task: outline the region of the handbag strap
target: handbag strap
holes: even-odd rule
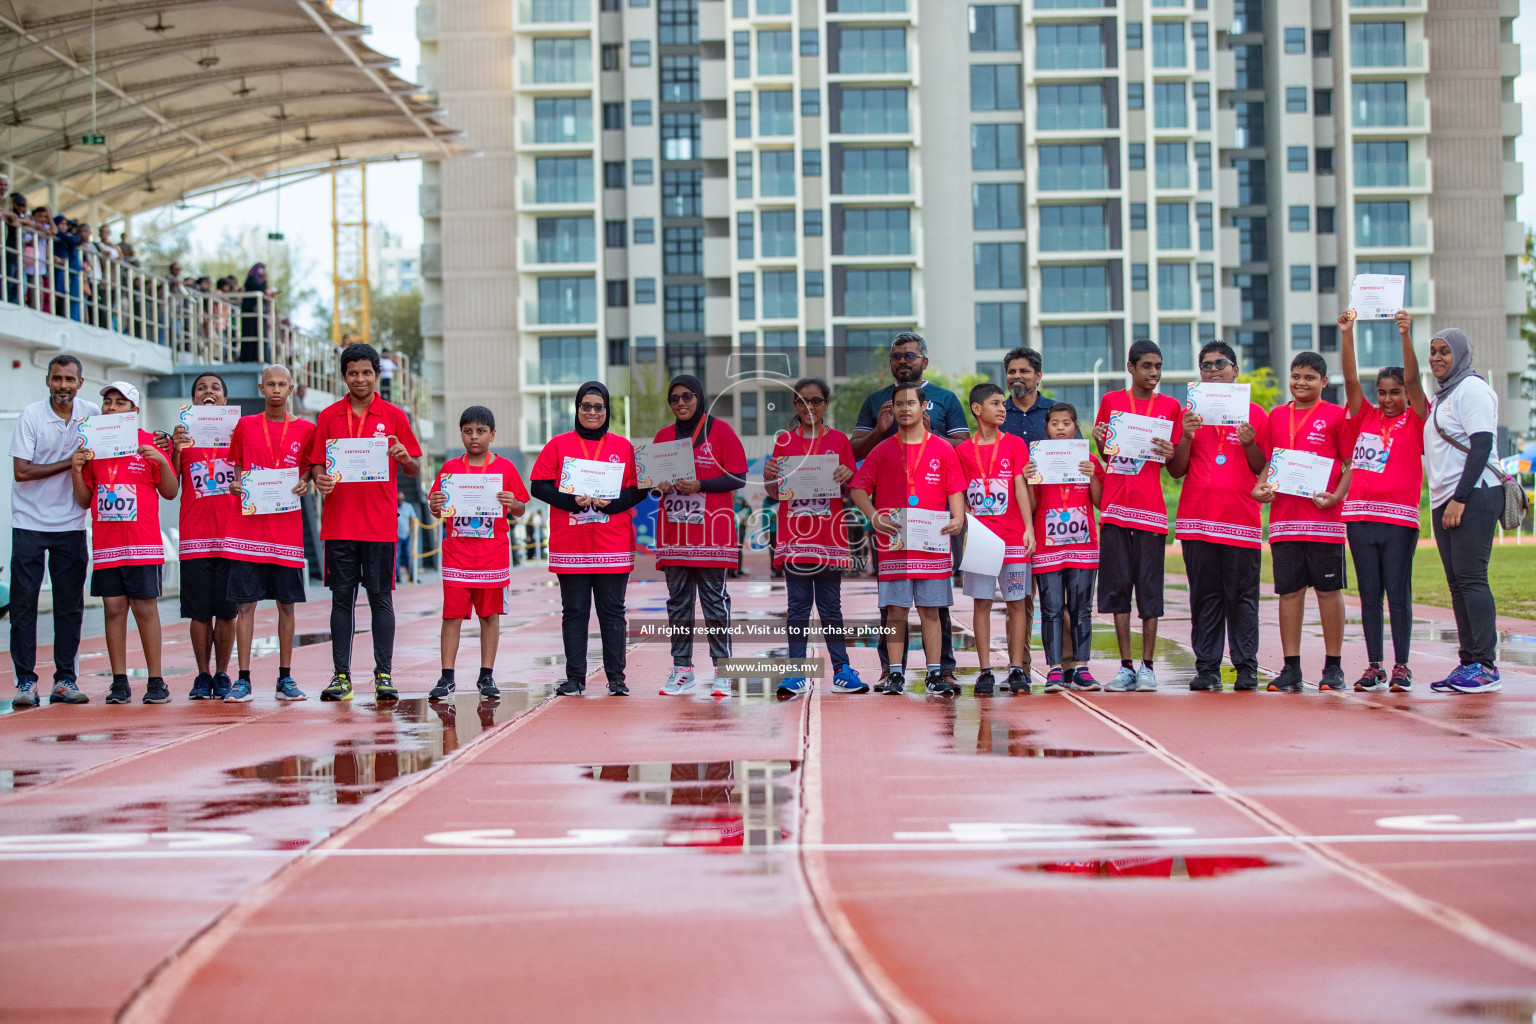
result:
[[[1465,454],[1470,454],[1470,447],[1456,440],[1444,431],[1438,421],[1438,412],[1439,406],[1437,402],[1432,412],[1432,420],[1436,430],[1444,441]],[[1492,470],[1502,485],[1507,484],[1510,478],[1496,462],[1490,460],[1487,464],[1487,468]]]

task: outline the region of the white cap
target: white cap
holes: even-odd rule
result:
[[[100,389],[100,396],[105,397],[109,391],[118,391],[132,403],[137,409],[140,405],[140,392],[133,384],[121,380],[111,382]]]

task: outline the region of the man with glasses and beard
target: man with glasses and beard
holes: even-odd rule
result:
[[[1010,395],[1002,431],[1020,438],[1031,444],[1048,439],[1047,422],[1052,401],[1040,398],[1039,389],[1043,379],[1041,353],[1029,348],[1017,347],[1008,352],[1004,360],[1005,386]]]
[[[889,359],[893,382],[868,396],[861,407],[851,439],[851,447],[856,460],[862,461],[883,441],[896,433],[897,427],[892,397],[898,383],[915,383],[923,400],[923,417],[928,430],[957,447],[970,438],[970,428],[960,401],[953,393],[924,381],[923,376],[929,362],[925,338],[914,332],[901,332],[892,339]],[[949,608],[940,606],[939,613],[942,647],[940,663],[944,680],[950,684],[955,682],[955,664]],[[890,672],[886,644],[879,645],[883,684]],[[883,621],[887,611],[882,606],[881,612]]]

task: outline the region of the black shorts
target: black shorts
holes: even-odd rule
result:
[[[1339,591],[1347,587],[1345,549],[1346,545],[1319,541],[1284,541],[1271,543],[1275,594],[1281,595],[1292,594],[1310,587],[1321,593]]]
[[[230,621],[236,617],[237,609],[234,602],[228,598],[228,585],[231,562],[223,557],[184,559],[180,562],[180,613],[182,618],[204,623],[217,619]]]
[[[163,564],[147,565],[137,564],[93,569],[91,578],[90,595],[100,597],[126,597],[132,599],[158,599],[162,593],[162,578]]]
[[[1164,614],[1164,590],[1166,535],[1111,523],[1101,524],[1098,587],[1098,611],[1102,614],[1129,614],[1134,590],[1138,617],[1144,620],[1159,618]]]
[[[254,603],[264,600],[273,600],[281,604],[293,604],[306,602],[306,592],[302,569],[297,567],[237,560],[231,560],[228,579],[228,593],[230,601],[236,605]]]
[[[359,586],[371,593],[393,591],[395,583],[396,555],[397,544],[393,541],[324,540],[324,585],[332,591],[352,589]]]

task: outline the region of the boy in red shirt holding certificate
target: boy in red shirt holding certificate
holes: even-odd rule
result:
[[[1000,595],[1006,605],[1006,632],[1009,668],[1004,686],[1014,694],[1030,692],[1027,599],[1032,589],[1031,555],[1036,542],[1031,501],[1024,468],[1029,461],[1028,444],[1019,437],[1000,431],[1007,417],[1006,392],[994,383],[981,383],[972,388],[968,399],[978,428],[976,434],[956,449],[967,481],[966,500],[969,513],[1005,543],[1002,571],[994,576],[965,571],[962,592],[973,599],[973,620],[980,667],[974,690],[976,696],[994,694],[996,682],[990,667],[990,615],[994,598]]]
[[[252,698],[250,670],[256,604],[263,600],[276,601],[278,614],[279,665],[276,682],[277,701],[295,701],[308,699],[291,675],[295,622],[293,605],[306,601],[303,514],[298,501],[309,489],[308,472],[315,424],[292,415],[286,406],[294,385],[289,371],[279,364],[264,368],[259,386],[264,402],[263,413],[243,417],[236,423],[229,454],[239,473],[232,489],[241,505],[232,519],[226,547],[230,561],[228,594],[237,607],[236,636],[239,674],[225,701],[248,702]]]
[[[92,595],[104,598],[105,630],[112,680],[106,704],[125,704],[132,699],[128,680],[126,622],[130,607],[135,619],[148,675],[144,704],[167,704],[171,698],[161,673],[161,629],[157,601],[161,593],[164,551],[159,522],[159,498],[175,499],[179,485],[177,475],[163,453],[154,444],[154,434],[139,428],[137,451],[130,455],[98,459],[90,448],[78,449],[71,462],[74,499],[80,507],[92,510]],[[103,417],[139,411],[139,391],[125,381],[115,381],[101,389]]]
[[[878,605],[886,610],[887,647],[891,668],[883,693],[901,694],[905,685],[902,657],[908,609],[917,605],[927,663],[926,686],[929,693],[953,697],[960,688],[942,677],[939,608],[952,604],[950,539],[964,528],[965,474],[950,442],[932,435],[924,425],[921,393],[916,382],[903,381],[896,384],[891,399],[898,430],[873,449],[851,481],[851,497],[876,530],[879,549]]]
[[[1042,644],[1048,668],[1045,693],[1056,693],[1066,689],[1089,691],[1101,688],[1087,667],[1091,656],[1092,602],[1099,557],[1094,509],[1101,503],[1103,466],[1091,455],[1076,467],[1088,481],[1083,483],[1034,483],[1035,532],[1039,545],[1033,560],[1034,579],[1039,591]],[[1048,441],[1073,441],[1080,435],[1075,407],[1068,403],[1055,403],[1049,411],[1047,423]],[[1070,617],[1074,667],[1069,676],[1063,673],[1063,611]],[[1039,470],[1032,459],[1025,472],[1035,480]]]
[[[476,685],[482,697],[495,698],[501,694],[492,678],[499,637],[499,616],[506,611],[510,581],[509,521],[523,515],[530,496],[513,462],[489,452],[495,436],[495,416],[487,407],[471,406],[461,414],[460,427],[465,454],[443,464],[429,494],[431,513],[445,522],[442,577],[444,600],[441,641],[442,675],[428,697],[434,701],[451,697],[455,688],[454,673],[462,622],[473,612],[479,617],[481,664]],[[454,480],[478,485],[482,479],[494,480],[492,495],[503,511],[500,516],[484,516],[484,511],[455,508],[457,496],[448,492]]]
[[[1344,620],[1345,532],[1340,505],[1351,484],[1344,408],[1321,399],[1327,380],[1326,363],[1316,352],[1302,351],[1293,358],[1290,373],[1291,402],[1273,409],[1268,420],[1272,465],[1251,493],[1260,502],[1272,503],[1269,524],[1275,590],[1278,595],[1284,669],[1267,687],[1272,692],[1301,692],[1300,645],[1306,590],[1310,587],[1316,591],[1325,644],[1325,663],[1319,689],[1341,691],[1346,688],[1341,662]],[[1296,481],[1288,471],[1291,452],[1310,458],[1313,493],[1295,494]]]

